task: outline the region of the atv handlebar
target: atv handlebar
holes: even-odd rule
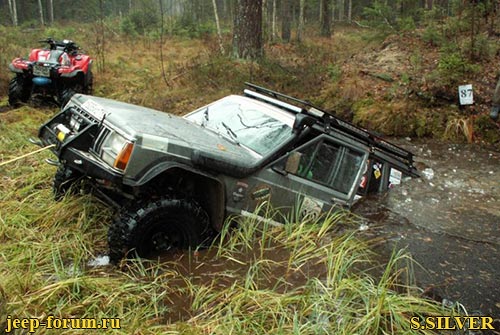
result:
[[[56,41],[50,37],[47,38],[43,40],[39,40],[38,42],[43,43],[47,43],[49,44],[51,49],[55,49],[56,47]]]
[[[80,48],[76,43],[71,40],[69,40],[57,41],[50,37],[47,38],[43,40],[39,40],[40,43],[47,43],[50,45],[50,49],[53,50],[57,49],[59,47],[63,48],[65,52],[70,53],[76,52],[76,51],[80,49]]]

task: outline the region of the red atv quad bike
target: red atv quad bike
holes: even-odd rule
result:
[[[48,38],[39,42],[49,43],[49,48],[43,49],[33,49],[30,53],[28,60],[21,58],[15,58],[9,66],[9,69],[17,75],[9,82],[9,104],[12,106],[18,106],[21,102],[26,103],[34,94],[40,94],[53,97],[60,106],[64,106],[69,100],[74,93],[92,94],[93,77],[91,72],[92,60],[89,56],[78,52],[79,46],[71,40],[56,41],[51,38]]]

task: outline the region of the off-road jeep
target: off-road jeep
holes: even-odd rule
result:
[[[76,94],[62,110],[40,128],[39,135],[42,145],[56,145],[53,149],[59,161],[48,161],[59,166],[54,179],[54,191],[57,198],[75,189],[75,182],[83,180],[96,194],[119,210],[119,214],[110,226],[108,238],[111,259],[115,262],[130,252],[145,256],[174,247],[197,247],[221,228],[228,215],[259,216],[255,211],[262,202],[271,203],[284,216],[316,217],[337,207],[350,207],[359,197],[372,192],[383,192],[407,176],[416,176],[412,154],[375,136],[369,132],[332,116],[307,102],[248,83],[243,95],[231,95],[204,106],[183,117],[108,99]],[[277,217],[267,221],[276,224],[280,223]]]

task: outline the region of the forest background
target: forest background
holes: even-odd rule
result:
[[[95,59],[95,94],[141,104],[182,115],[203,103],[242,90],[244,81],[248,81],[308,100],[358,124],[388,136],[428,137],[463,141],[497,143],[500,138],[498,125],[487,117],[499,72],[499,38],[498,1],[431,0],[423,1],[396,0],[374,1],[324,0],[193,0],[86,1],[84,6],[79,1],[38,0],[2,0],[0,4],[0,65],[0,92],[5,96],[10,76],[6,66],[16,56],[27,56],[29,49],[38,46],[36,41],[46,37],[73,39]],[[474,105],[460,106],[458,85],[473,84]]]

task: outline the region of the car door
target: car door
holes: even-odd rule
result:
[[[253,201],[250,207],[255,208],[263,201],[269,201],[275,209],[279,209],[280,214],[291,219],[302,219],[308,216],[313,218],[335,206],[350,207],[356,194],[361,177],[364,171],[368,153],[368,148],[355,142],[351,143],[347,141],[324,134],[298,147],[280,159],[272,163],[249,180],[251,187],[250,196]]]

